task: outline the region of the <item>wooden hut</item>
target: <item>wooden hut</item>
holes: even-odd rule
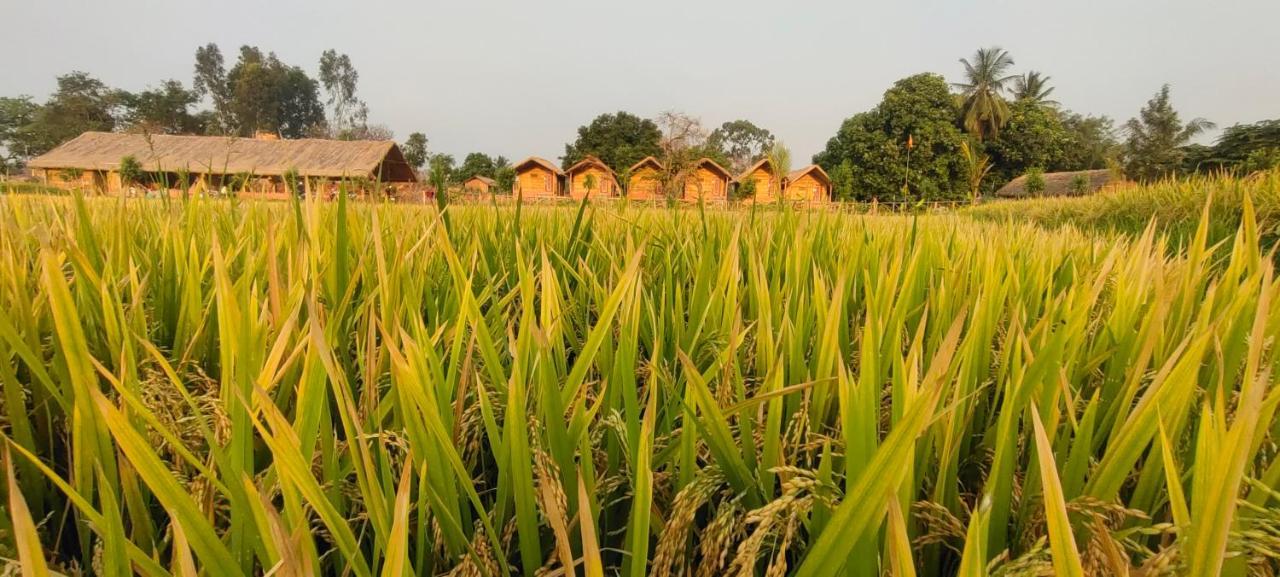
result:
[[[706,200],[724,201],[728,199],[728,190],[733,176],[724,168],[709,158],[703,157],[696,162],[692,171],[685,180],[683,190],[682,199],[691,201]]]
[[[661,173],[664,166],[655,158],[649,155],[629,168],[628,172],[630,173],[626,194],[628,198],[638,200],[650,200],[662,197],[661,182]]]
[[[767,158],[762,158],[737,177],[738,184],[740,191],[743,184],[751,181],[756,189],[750,199],[757,202],[762,202],[776,200],[778,194],[776,177],[773,165]]]
[[[548,197],[556,197],[561,195],[564,173],[556,165],[545,159],[538,157],[529,157],[516,164],[514,168],[516,177],[513,186],[513,194],[525,198]]]
[[[568,194],[571,198],[580,199],[588,195],[612,197],[619,195],[620,189],[617,179],[613,171],[599,159],[593,156],[588,156],[565,170],[568,186]],[[589,176],[594,178],[593,186],[589,189],[587,185]]]
[[[491,192],[497,184],[494,179],[481,175],[474,175],[463,182],[463,190],[472,194],[487,194]]]
[[[793,171],[783,180],[784,199],[791,201],[814,202],[822,202],[831,200],[832,184],[830,177],[819,165],[810,165],[797,170]]]
[[[38,177],[53,186],[89,188],[108,193],[193,187],[211,191],[230,190],[283,196],[288,189],[285,180],[286,175],[297,175],[300,186],[310,193],[315,186],[325,190],[335,189],[337,181],[350,180],[389,183],[415,183],[416,175],[396,144],[390,141],[344,141],[317,139],[284,140],[230,137],[85,132],[79,136],[30,161],[28,165]],[[124,183],[119,173],[122,160],[127,157],[135,158],[143,173],[138,182]]]

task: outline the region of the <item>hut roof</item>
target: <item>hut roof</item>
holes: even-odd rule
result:
[[[789,173],[786,181],[793,182],[801,178],[807,174],[811,173],[829,186],[832,182],[829,176],[819,165],[812,164]]]
[[[662,163],[652,156],[647,156],[631,166],[628,170],[633,173],[639,169],[646,165],[651,165],[660,171],[663,167]]]
[[[530,165],[537,165],[549,170],[555,174],[563,176],[564,172],[559,169],[555,164],[543,158],[535,156],[530,156],[514,165],[513,169],[518,172]]]
[[[702,167],[704,166],[721,175],[725,178],[730,180],[734,177],[728,170],[721,166],[709,157],[703,157],[694,164],[698,167]]]
[[[352,177],[378,178],[388,182],[416,182],[416,176],[393,141],[344,141],[319,139],[267,140],[233,137],[176,135],[152,135],[94,132],[85,133],[30,161],[29,166],[46,169],[75,168],[86,170],[116,170],[124,156],[133,156],[149,172],[185,170],[201,174],[227,174],[248,173],[265,176],[281,176],[292,169],[302,176],[335,178]]]
[[[743,180],[745,179],[758,169],[767,166],[767,170],[772,174],[774,171],[771,161],[767,157],[761,159],[749,167],[738,176],[736,180]]]
[[[601,168],[609,174],[612,175],[614,174],[613,170],[601,160],[594,156],[589,155],[565,170],[565,174],[572,174],[580,170],[591,166],[595,166]]]
[[[482,175],[474,175],[465,181],[477,180],[489,186],[493,186],[496,185],[496,180]]]
[[[1091,194],[1106,186],[1113,184],[1114,180],[1110,171],[1106,169],[1048,173],[1043,174],[1044,190],[1039,194],[1043,196],[1067,196],[1077,194],[1071,190],[1071,183],[1078,176],[1084,176],[1088,181],[1088,186],[1085,194]],[[1014,179],[999,189],[996,193],[997,197],[1015,198],[1029,196],[1025,186],[1027,177],[1023,175]]]

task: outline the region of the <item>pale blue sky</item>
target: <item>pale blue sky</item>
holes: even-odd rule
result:
[[[928,70],[959,81],[961,58],[980,46],[999,45],[1012,52],[1019,72],[1033,68],[1051,76],[1056,99],[1072,110],[1109,115],[1122,124],[1165,82],[1172,83],[1175,106],[1187,117],[1202,116],[1223,125],[1280,117],[1280,49],[1275,45],[1280,0],[1142,0],[1000,1],[882,0],[875,2],[648,1],[618,2],[604,0],[403,2],[123,0],[3,0],[6,56],[0,83],[1,95],[30,94],[43,99],[53,87],[55,74],[82,69],[117,87],[136,90],[170,77],[190,83],[195,47],[216,41],[231,61],[240,44],[254,44],[314,73],[320,53],[328,47],[350,55],[360,73],[359,95],[370,105],[372,121],[389,125],[401,141],[412,130],[427,133],[432,150],[461,155],[476,150],[516,159],[533,154],[555,159],[578,128],[600,113],[624,109],[647,117],[672,108],[701,117],[709,127],[744,117],[772,131],[802,159],[821,149],[846,117],[874,106],[894,80]]]

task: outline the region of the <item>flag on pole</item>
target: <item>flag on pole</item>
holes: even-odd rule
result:
[[[907,147],[909,150],[913,148],[914,144],[913,139],[913,137],[910,133],[908,137]]]

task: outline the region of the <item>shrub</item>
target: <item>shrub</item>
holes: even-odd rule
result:
[[[127,155],[121,159],[118,171],[121,179],[122,185],[127,186],[139,183],[144,175],[141,163],[133,155]]]
[[[1068,188],[1069,193],[1074,196],[1083,196],[1089,192],[1090,182],[1088,177],[1083,174],[1078,174],[1073,176],[1069,183]]]
[[[1027,171],[1024,186],[1026,192],[1028,196],[1038,196],[1044,192],[1045,188],[1045,182],[1043,174],[1043,169],[1037,168],[1032,168]]]

